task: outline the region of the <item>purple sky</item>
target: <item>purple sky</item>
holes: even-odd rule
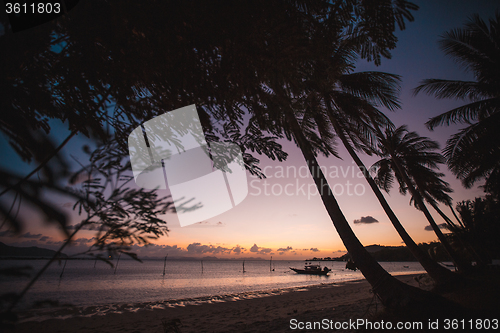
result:
[[[283,164],[262,158],[261,168],[267,167],[268,178],[266,182],[249,177],[249,195],[240,205],[227,212],[200,224],[181,228],[175,216],[167,215],[170,231],[169,236],[157,241],[158,245],[148,249],[136,249],[140,255],[190,255],[194,256],[213,255],[221,257],[255,256],[283,258],[301,258],[313,256],[336,256],[345,250],[318,196],[310,196],[307,192],[312,181],[304,170],[305,163],[300,151],[289,142],[281,141],[290,157]],[[438,48],[437,42],[441,34],[451,29],[461,27],[470,15],[477,13],[484,19],[490,18],[498,7],[497,1],[441,1],[415,1],[421,8],[414,14],[415,22],[407,24],[406,30],[397,33],[399,40],[397,47],[392,53],[392,59],[383,61],[380,67],[360,60],[356,71],[377,70],[401,75],[403,79],[401,95],[402,109],[388,115],[397,126],[407,124],[410,130],[439,141],[443,148],[448,137],[459,129],[458,125],[437,128],[433,133],[423,125],[429,118],[464,103],[452,100],[438,100],[423,93],[413,97],[412,90],[425,78],[472,79],[471,75],[465,73]],[[401,241],[363,179],[357,177],[357,170],[344,149],[338,148],[343,161],[333,157],[319,159],[320,163],[329,170],[329,183],[338,194],[337,199],[348,220],[363,244],[401,245]],[[409,197],[402,197],[395,187],[386,197],[407,230],[417,242],[431,241],[436,239],[433,233],[424,229],[427,225],[423,214],[408,205]],[[48,227],[36,219],[36,215],[27,208],[23,208],[21,213],[30,216],[30,224],[21,237],[7,237],[0,232],[0,241],[20,245],[36,245],[55,248],[62,239],[57,229]],[[452,195],[454,203],[483,194],[478,188],[466,190],[444,166],[445,178],[455,191]],[[3,159],[0,163],[3,168],[14,168],[21,173],[28,173],[34,166],[22,164],[8,147],[3,137],[0,142]],[[82,232],[77,246],[70,252],[85,248],[92,237],[91,232]],[[83,140],[76,140],[65,148],[66,153],[78,151]],[[54,138],[62,138],[66,132],[62,125],[55,124]],[[370,166],[376,159],[372,157],[361,156],[366,165]],[[60,205],[68,205],[70,200],[58,198]],[[287,166],[289,171],[288,177],[280,177]],[[355,219],[374,223],[354,223]],[[291,195],[283,193],[286,185]],[[443,222],[434,213],[438,223]],[[298,176],[291,175],[292,171],[297,172]],[[79,221],[75,214],[74,222]]]

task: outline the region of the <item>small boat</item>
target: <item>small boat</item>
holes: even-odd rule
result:
[[[345,268],[348,269],[355,271],[358,269],[355,263],[350,258],[346,263],[346,264]]]
[[[330,269],[325,266],[322,270],[319,264],[306,263],[304,269],[299,269],[290,267],[290,269],[294,271],[299,274],[320,275],[327,275],[330,270]]]

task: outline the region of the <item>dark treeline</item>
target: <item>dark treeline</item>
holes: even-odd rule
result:
[[[370,245],[365,247],[375,260],[384,262],[385,261],[389,262],[394,261],[404,261],[413,262],[417,260],[406,246],[392,246]],[[441,243],[437,242],[432,242],[428,243],[421,243],[417,245],[422,251],[429,254],[432,259],[438,262],[450,262],[451,258],[443,247]],[[305,260],[307,261],[347,261],[352,258],[348,253],[342,256],[334,258],[327,257],[325,258],[315,258]]]

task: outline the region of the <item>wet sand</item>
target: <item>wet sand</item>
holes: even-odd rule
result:
[[[130,333],[145,332],[285,332],[301,331],[295,328],[294,319],[301,322],[326,320],[345,321],[366,318],[383,307],[374,296],[366,279],[352,282],[332,283],[309,287],[302,287],[218,297],[208,297],[196,299],[138,304],[129,304],[100,307],[53,309],[36,312],[38,317],[30,313],[31,318],[21,316],[21,322],[16,325],[15,329],[6,332],[80,332],[126,332]],[[402,281],[411,285],[419,286],[415,278],[418,274],[398,276]]]

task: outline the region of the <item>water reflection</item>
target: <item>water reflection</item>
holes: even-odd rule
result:
[[[80,306],[87,306],[110,303],[125,303],[150,302],[234,294],[293,287],[306,286],[354,280],[363,278],[360,272],[345,270],[345,262],[322,262],[321,266],[327,266],[331,271],[328,276],[302,275],[290,271],[289,267],[303,267],[304,261],[273,261],[275,271],[269,271],[269,260],[245,261],[245,273],[242,272],[242,261],[203,261],[203,272],[199,261],[168,260],[164,267],[164,260],[145,260],[142,264],[132,260],[121,259],[119,268],[114,275],[114,270],[104,263],[97,263],[94,269],[95,260],[77,260],[69,262],[62,273],[62,266],[52,265],[27,295],[24,306],[38,300],[49,299],[58,300],[60,304],[72,304]],[[404,263],[382,263],[383,268],[394,274],[424,272],[418,263],[406,262]],[[3,290],[20,290],[26,285],[27,278],[11,280],[3,279],[0,283]],[[20,266],[30,264],[36,269],[43,265],[45,261],[19,261]],[[14,262],[7,263],[0,261],[0,267],[14,264]],[[162,274],[165,266],[165,275]]]

